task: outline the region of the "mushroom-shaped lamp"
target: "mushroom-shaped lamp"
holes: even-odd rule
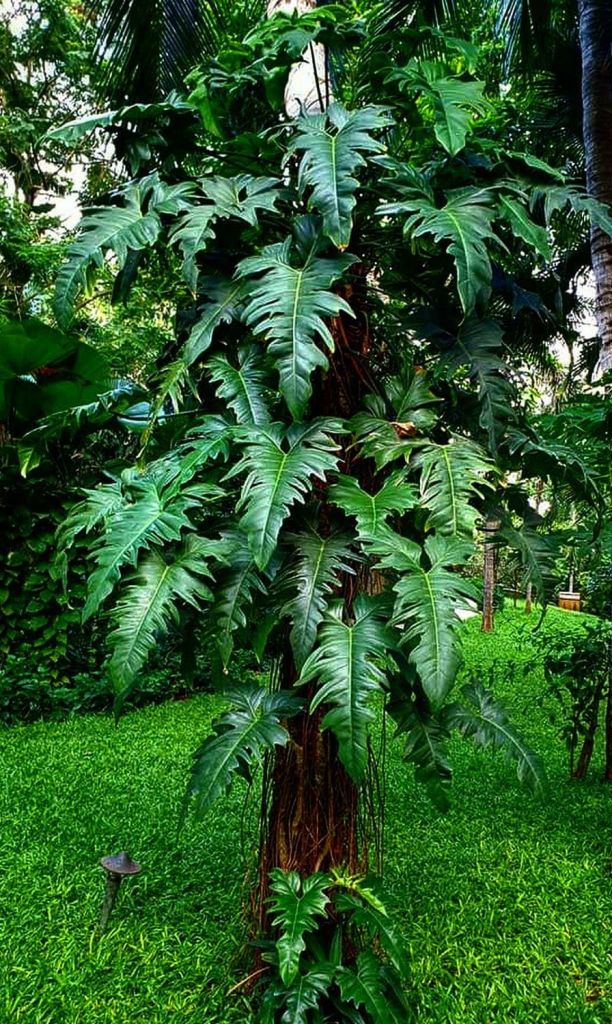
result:
[[[139,863],[131,859],[127,852],[123,851],[113,856],[108,856],[101,858],[100,863],[107,875],[106,888],[99,924],[99,933],[103,932],[107,925],[116,899],[119,887],[124,877],[136,875],[141,871]]]

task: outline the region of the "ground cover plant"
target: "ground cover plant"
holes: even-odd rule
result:
[[[178,798],[187,775],[194,744],[221,709],[217,696],[204,696],[129,713],[116,728],[110,715],[0,730],[1,808],[0,944],[0,1014],[4,1019],[39,1024],[130,1024],[141,1018],[152,1024],[237,1024],[252,1021],[252,1000],[239,988],[231,997],[226,994],[249,970],[243,852],[251,872],[257,793],[244,804],[246,786],[238,783],[229,799],[201,824],[190,822],[177,840]],[[451,812],[440,817],[402,763],[397,749],[389,748],[386,809],[386,900],[400,926],[408,964],[406,989],[410,1010],[405,1022],[426,1019],[437,1024],[475,1024],[508,1019],[521,1024],[607,1024],[612,1008],[609,793],[595,778],[579,784],[567,780],[566,753],[548,714],[553,705],[538,706],[545,684],[541,669],[523,676],[522,663],[532,657],[534,618],[508,608],[497,616],[496,634],[481,635],[477,618],[462,628],[467,671],[494,666],[496,687],[518,725],[543,757],[551,785],[546,802],[526,795],[498,755],[476,751],[458,741],[452,755],[457,768]],[[124,846],[143,863],[143,874],[122,890],[108,932],[97,942],[93,934],[104,887],[98,857]],[[550,610],[545,624],[558,636],[582,617]]]

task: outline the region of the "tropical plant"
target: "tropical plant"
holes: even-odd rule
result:
[[[512,355],[502,346],[494,312],[509,321],[513,306],[508,287],[519,262],[534,288],[556,232],[538,203],[559,182],[559,172],[523,157],[504,136],[491,143],[484,87],[472,79],[452,40],[435,70],[421,56],[430,30],[395,33],[374,16],[360,20],[343,5],[298,17],[279,14],[228,51],[191,74],[207,162],[194,159],[197,181],[132,181],[113,204],[89,216],[58,281],[57,312],[67,320],[78,286],[91,286],[103,250],[114,250],[120,269],[132,245],[178,243],[195,319],[177,358],[201,404],[178,404],[170,445],[151,421],[157,448],[145,448],[146,462],[90,492],[60,535],[65,549],[81,534],[91,535],[94,562],[85,614],[104,607],[115,624],[110,640],[118,700],[124,700],[162,629],[192,606],[203,619],[226,666],[239,635],[273,657],[269,686],[231,688],[228,707],[196,754],[187,803],[203,812],[241,775],[249,780],[264,765],[259,891],[260,919],[271,927],[267,898],[272,890],[279,993],[263,998],[269,1020],[304,1020],[330,998],[342,1020],[388,1020],[386,976],[360,938],[352,964],[342,963],[342,936],[317,947],[314,925],[329,936],[328,898],[335,871],[354,878],[365,857],[358,826],[361,795],[377,769],[372,743],[377,706],[395,720],[407,757],[439,807],[447,805],[450,776],[445,741],[453,728],[483,747],[503,748],[516,763],[519,779],[541,786],[542,769],[487,690],[473,687],[448,704],[460,661],[458,615],[474,592],[459,571],[472,555],[476,524],[498,479],[496,462],[511,455],[510,427],[526,426]],[[281,48],[289,35],[300,50],[326,43],[339,61],[334,103],[313,114],[285,117],[282,99],[291,64]],[[369,60],[378,95],[349,107],[351,62]],[[127,206],[138,222],[153,218],[154,231],[122,236]],[[408,77],[392,74],[383,47],[390,38]],[[235,105],[242,98],[260,120],[246,132]],[[235,175],[239,150],[258,173]],[[444,329],[426,324],[433,305],[444,319]],[[529,495],[509,488],[512,512]],[[365,926],[364,892],[353,909]]]

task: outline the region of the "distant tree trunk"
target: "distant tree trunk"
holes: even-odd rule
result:
[[[530,614],[532,611],[533,603],[532,605],[533,587],[532,582],[528,582],[526,590],[525,609],[525,614]]]
[[[603,693],[604,684],[600,683],[593,695],[593,700],[586,733],[584,739],[582,748],[575,768],[573,772],[573,777],[579,780],[583,780],[586,776],[594,749],[595,734],[596,734],[599,716],[599,710]]]
[[[586,163],[586,180],[588,191],[594,198],[608,206],[612,204],[612,0],[578,0],[579,26],[582,67],[583,132]],[[612,239],[598,227],[593,226],[591,233],[592,265],[595,279],[598,329],[601,342],[600,355],[596,377],[612,368]]]
[[[483,609],[481,630],[485,632],[492,632],[494,628],[494,605],[496,576],[495,567],[495,549],[492,539],[500,525],[499,520],[489,518],[485,526],[484,551],[483,587]]]
[[[607,695],[605,725],[605,763],[603,780],[607,782],[612,782],[612,601],[609,608],[610,632],[608,643],[607,686]]]

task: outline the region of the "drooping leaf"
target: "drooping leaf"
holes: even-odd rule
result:
[[[502,346],[502,332],[499,323],[489,319],[483,321],[470,319],[461,326],[453,346],[445,352],[442,362],[443,372],[453,372],[464,366],[470,378],[478,386],[478,397],[481,409],[479,423],[487,432],[491,451],[495,451],[501,434],[513,417],[514,388],[508,377],[508,367],[499,354]]]
[[[241,526],[248,536],[250,548],[259,568],[265,568],[274,552],[281,527],[293,505],[304,501],[304,497],[312,487],[312,478],[324,480],[325,474],[336,469],[338,447],[328,434],[341,431],[341,424],[331,420],[315,420],[306,425],[295,424],[287,430],[280,424],[272,423],[244,432],[245,454],[232,472],[232,476],[244,470],[248,471],[238,507],[245,510],[241,520]]]
[[[292,623],[290,637],[296,668],[300,670],[314,645],[319,625],[328,606],[328,600],[340,572],[353,573],[348,561],[351,557],[349,538],[335,532],[324,538],[312,529],[302,531],[287,538],[295,545],[296,559],[290,563],[289,572],[292,588],[295,592],[282,608],[282,614],[288,616]]]
[[[304,664],[299,682],[304,683],[317,678],[320,685],[310,705],[311,713],[322,704],[332,704],[322,721],[322,728],[331,728],[337,738],[339,757],[351,777],[358,783],[363,780],[368,758],[367,742],[370,725],[375,715],[369,704],[370,695],[380,689],[384,680],[384,673],[375,661],[384,655],[389,641],[379,603],[366,595],[361,595],[355,600],[350,623],[342,621],[342,606],[325,616],[319,635],[317,646]]]
[[[174,559],[168,561],[157,551],[150,551],[140,563],[135,579],[127,588],[113,610],[112,620],[114,627],[109,637],[109,643],[112,649],[109,671],[115,689],[117,710],[125,698],[135,677],[146,661],[150,652],[156,645],[160,631],[165,631],[169,624],[178,621],[180,603],[187,604],[199,610],[203,603],[212,599],[212,593],[203,580],[213,578],[209,562],[223,556],[223,549],[220,543],[191,535]]]
[[[324,318],[336,316],[342,311],[353,317],[351,309],[346,301],[328,289],[355,260],[347,255],[324,259],[316,256],[314,249],[301,266],[295,268],[291,262],[291,240],[287,238],[284,242],[264,247],[260,253],[239,263],[238,278],[247,280],[249,300],[242,317],[256,335],[264,334],[269,351],[279,372],[281,392],[293,417],[297,420],[301,417],[312,392],[311,375],[316,368],[326,369],[327,358],[317,344],[318,339],[333,351],[333,339]]]
[[[367,106],[350,112],[338,103],[333,103],[322,113],[301,115],[296,122],[296,135],[289,143],[288,154],[301,153],[298,182],[302,192],[309,191],[309,205],[322,216],[324,232],[338,249],[348,247],[352,226],[352,213],[356,202],[355,193],[359,183],[354,176],[357,170],[367,164],[363,154],[377,154],[385,147],[369,133],[389,125],[391,121],[381,108]]]
[[[218,385],[216,393],[219,398],[225,400],[234,413],[239,424],[257,426],[270,422],[270,415],[265,398],[265,382],[266,376],[262,364],[261,356],[256,346],[243,346],[239,351],[237,367],[232,365],[224,355],[213,356],[206,364],[211,380]]]
[[[210,610],[211,632],[220,654],[223,667],[227,667],[234,645],[234,632],[246,628],[247,622],[245,609],[252,604],[254,594],[267,592],[264,583],[259,575],[251,552],[248,546],[246,535],[238,529],[227,528],[221,535],[228,545],[227,566],[217,573],[213,604]]]
[[[59,270],[56,283],[55,308],[58,321],[62,327],[70,324],[78,292],[91,284],[95,271],[103,265],[106,252],[115,254],[119,270],[123,268],[130,253],[151,247],[156,242],[161,228],[160,213],[176,212],[188,204],[194,185],[188,181],[175,186],[166,186],[155,172],[137,182],[131,182],[120,191],[119,196],[123,202],[122,206],[93,207],[82,220],[78,237],[69,247],[66,260]]]
[[[417,561],[411,563],[409,557],[403,557],[400,547],[395,553],[391,548],[381,564],[391,568],[395,565],[403,572],[393,587],[397,595],[392,623],[403,632],[399,644],[408,646],[410,657],[418,672],[424,691],[433,705],[440,704],[452,686],[460,661],[455,634],[460,624],[456,611],[469,608],[467,601],[475,596],[475,590],[469,582],[451,571],[450,566],[464,561],[467,553],[465,545],[454,538],[436,535],[426,538],[424,550],[430,565],[425,567]]]
[[[294,695],[281,692],[273,693],[254,687],[232,688],[227,694],[232,707],[213,723],[214,731],[195,753],[186,800],[192,801],[197,815],[203,815],[217,798],[228,792],[237,772],[250,779],[264,752],[287,744],[289,735],[283,723],[285,719],[297,713],[302,703]]]
[[[500,210],[509,223],[514,235],[520,238],[548,261],[551,257],[551,249],[546,228],[534,222],[530,216],[527,207],[516,199],[509,196],[501,195],[500,200]]]
[[[304,935],[317,927],[320,919],[324,917],[329,900],[326,890],[331,883],[328,875],[321,873],[311,874],[302,880],[296,871],[286,872],[278,868],[270,871],[270,884],[272,892],[270,903],[273,914],[273,925],[281,930],[280,938],[276,942],[280,977],[285,985],[290,985],[298,974],[300,957],[306,946]]]
[[[508,759],[516,764],[517,778],[535,791],[540,791],[545,784],[545,773],[541,760],[529,747],[511,724],[504,708],[496,701],[491,693],[479,684],[470,684],[462,688],[462,695],[467,704],[453,703],[443,708],[443,720],[447,730],[457,729],[462,735],[471,739],[477,746],[502,750]]]
[[[423,785],[433,804],[442,812],[448,811],[450,805],[449,792],[452,781],[452,770],[446,756],[446,743],[448,732],[438,716],[434,715],[409,697],[395,700],[388,706],[388,711],[396,723],[396,735],[405,736],[404,759],[414,764],[416,780]]]
[[[243,282],[237,282],[228,278],[207,276],[200,284],[200,290],[209,299],[198,310],[198,318],[191,331],[184,350],[184,359],[189,366],[193,363],[211,346],[214,333],[219,326],[240,319],[247,293]]]

